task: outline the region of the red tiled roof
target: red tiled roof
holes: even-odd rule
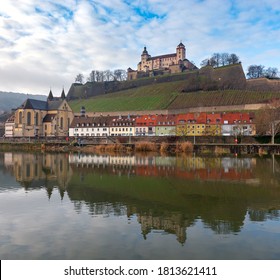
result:
[[[226,121],[229,123],[227,124],[244,123],[249,123],[251,118],[249,113],[226,113],[222,114],[222,124],[226,123],[224,122]]]
[[[136,122],[135,122],[137,126],[141,126],[156,125],[157,120],[157,116],[155,115],[140,115],[142,116],[137,116],[136,118]]]

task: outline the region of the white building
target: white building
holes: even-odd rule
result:
[[[130,115],[126,116],[113,117],[110,122],[110,136],[135,136],[135,116],[128,116]]]
[[[10,137],[14,137],[14,133],[15,121],[15,117],[13,114],[5,123],[5,137],[10,138]]]
[[[70,126],[69,131],[69,136],[72,137],[104,137],[109,136],[109,123],[110,117],[100,116],[96,117],[80,116],[75,116]]]

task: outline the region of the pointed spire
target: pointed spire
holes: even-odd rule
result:
[[[50,90],[47,100],[49,101],[53,100],[53,95],[51,89]]]
[[[65,91],[64,90],[64,86],[61,94],[61,99],[66,99]]]

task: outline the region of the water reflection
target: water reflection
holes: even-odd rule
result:
[[[10,190],[10,184],[5,183],[13,176],[19,184],[18,188],[22,187],[27,191],[45,188],[48,199],[52,198],[54,189],[58,189],[62,200],[67,195],[75,212],[81,214],[84,208],[91,217],[100,215],[132,218],[136,217],[141,229],[142,239],[147,239],[149,234],[164,233],[175,235],[179,243],[184,244],[187,239],[187,231],[199,220],[203,222],[204,227],[218,234],[238,234],[243,228],[247,216],[252,221],[279,220],[280,182],[280,163],[279,158],[258,158],[202,157],[195,156],[169,157],[135,155],[131,156],[101,155],[29,153],[0,153],[1,191]]]

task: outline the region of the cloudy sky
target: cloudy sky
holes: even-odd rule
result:
[[[152,56],[175,52],[176,47],[181,41],[185,44],[187,51],[187,58],[199,66],[202,60],[209,57],[215,52],[236,53],[242,62],[245,72],[250,64],[260,64],[266,67],[277,67],[280,71],[280,0],[144,0],[1,0],[0,15],[0,91],[11,91],[35,94],[48,94],[50,87],[55,95],[60,95],[63,85],[66,93],[79,72],[87,78],[91,70],[122,69],[135,68],[140,60],[140,55],[145,45]]]

